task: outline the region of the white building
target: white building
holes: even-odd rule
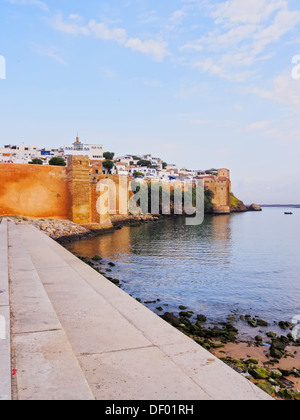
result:
[[[116,157],[115,160],[121,162],[121,163],[125,163],[127,166],[136,165],[138,161],[142,159],[142,157],[140,156],[133,155],[129,154],[131,155],[120,156],[122,157]]]
[[[120,157],[116,158],[118,161],[126,163],[128,166],[132,164],[136,166],[138,162],[142,160],[148,161],[152,164],[150,165],[157,167],[158,169],[162,169],[163,165],[163,160],[159,158],[154,157],[153,158],[151,154],[146,154],[148,155],[127,155]]]
[[[23,142],[20,146],[12,145],[7,145],[3,147],[5,148],[0,148],[0,162],[6,163],[27,164],[33,159],[37,157],[38,153],[38,145],[25,145]]]
[[[66,157],[73,156],[86,156],[91,160],[103,160],[103,146],[98,144],[84,144],[80,142],[79,137],[77,137],[75,142],[73,144],[64,146],[64,154]]]
[[[64,157],[63,151],[62,149],[58,150],[47,148],[39,149],[37,145],[25,145],[23,142],[20,146],[11,145],[7,145],[0,149],[0,163],[28,164],[34,159],[40,159],[45,165],[49,164],[49,160],[54,157]]]
[[[116,173],[121,176],[127,176],[129,174],[127,168],[128,168],[126,164],[126,163],[121,162],[117,162],[116,164],[115,162],[115,173]]]

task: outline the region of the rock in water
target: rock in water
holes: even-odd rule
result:
[[[160,317],[165,320],[165,321],[170,323],[174,326],[178,326],[179,324],[178,318],[172,313],[167,312]]]
[[[249,208],[250,211],[262,211],[262,209],[259,205],[255,204],[251,204]]]

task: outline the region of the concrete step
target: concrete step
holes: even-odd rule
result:
[[[47,360],[52,357],[54,345],[51,337],[45,334],[58,330],[66,334],[69,346],[71,346],[95,398],[99,400],[228,400],[269,400],[269,396],[183,334],[178,331],[117,287],[37,229],[29,225],[18,225],[12,233],[12,250],[11,269],[16,266],[25,269],[26,284],[35,283],[40,316],[33,311],[35,300],[31,302],[32,292],[28,293],[22,287],[23,281],[15,279],[14,296],[15,305],[19,313],[19,322],[15,323],[16,333],[14,337],[24,340],[21,327],[31,331],[31,339],[24,350],[36,347],[39,339],[34,340],[37,328],[44,331],[43,356]],[[64,382],[55,383],[54,376],[52,386],[60,387]],[[27,380],[31,372],[27,369],[23,381]],[[26,253],[26,259],[23,251],[17,249],[19,242]],[[28,307],[32,308],[29,316],[25,315]],[[42,325],[46,318],[50,325]],[[31,359],[26,356],[28,367]],[[31,387],[35,383],[32,376]],[[41,369],[40,376],[45,376]],[[30,269],[30,274],[26,273]]]
[[[7,220],[3,219],[0,225],[0,379],[0,400],[11,400],[11,357],[10,334],[10,319],[9,296],[8,260],[7,228]]]
[[[11,295],[11,317],[12,321],[11,330],[11,338],[13,353],[13,367],[15,375],[13,377],[13,399],[22,400],[94,400],[93,395],[77,360],[69,341],[50,301],[26,247],[18,226],[9,221],[8,226],[9,268]]]

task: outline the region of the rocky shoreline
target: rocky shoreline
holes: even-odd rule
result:
[[[141,214],[136,216],[113,216],[112,220],[113,224],[113,228],[106,228],[95,230],[90,230],[81,225],[76,224],[68,220],[52,219],[38,219],[20,216],[7,216],[8,221],[12,221],[17,224],[21,224],[23,223],[30,224],[34,226],[62,245],[64,244],[82,240],[94,238],[101,235],[114,232],[114,231],[123,227],[124,226],[140,226],[141,224],[159,220],[160,217],[148,215],[142,216]]]
[[[256,316],[246,315],[229,314],[226,320],[217,324],[208,320],[204,314],[196,314],[183,305],[179,306],[177,311],[165,313],[163,308],[169,306],[158,298],[150,301],[144,301],[139,297],[131,296],[153,311],[163,319],[220,359],[232,368],[273,397],[280,400],[300,400],[300,337],[295,339],[292,333],[295,325],[286,321],[274,322],[277,331],[273,331],[273,327],[266,321]],[[76,256],[82,260],[118,287],[123,287],[122,281],[116,278],[113,274],[115,263],[106,260],[99,256],[89,257]],[[245,326],[253,331],[252,338],[245,340],[240,338],[238,326],[242,330]]]
[[[240,203],[234,206],[231,205],[230,208],[231,213],[236,213],[253,212],[260,212],[262,211],[262,207],[256,204],[246,205],[242,204],[244,203]]]
[[[105,227],[100,229],[96,229],[90,230],[81,225],[75,223],[65,219],[44,219],[32,218],[21,216],[4,216],[8,219],[18,224],[21,223],[29,223],[36,227],[61,244],[69,243],[81,240],[93,238],[103,234],[110,233],[125,226],[139,226],[143,224],[157,221],[163,218],[177,218],[188,217],[185,215],[154,215],[148,214],[146,215],[115,215],[111,216],[112,228]],[[262,211],[260,206],[253,204],[251,206],[231,207],[231,213],[239,212]],[[208,212],[207,215],[213,215],[213,213]]]
[[[25,223],[30,224],[34,226],[42,231],[52,238],[56,239],[64,237],[78,237],[89,234],[90,231],[80,225],[78,225],[68,220],[50,219],[38,219],[26,217],[18,216],[7,216],[7,221],[12,221],[17,224],[21,224]]]

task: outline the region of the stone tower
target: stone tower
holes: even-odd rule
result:
[[[97,183],[101,177],[90,166],[90,162],[88,157],[80,156],[72,156],[68,158],[68,185],[70,204],[69,218],[76,224],[84,225],[88,229],[98,230],[106,227],[113,227],[112,224],[109,212],[100,215],[97,210],[97,202],[101,194],[97,188]]]
[[[223,168],[218,170],[218,175],[215,180],[215,184],[213,204],[214,204],[213,212],[219,214],[230,214],[230,197],[231,189],[230,170]]]
[[[90,188],[91,188],[89,159],[87,157],[79,156],[72,156],[68,158],[68,185],[70,197],[70,220],[77,224],[86,225],[90,224],[91,220],[91,197]]]
[[[224,177],[228,179],[230,179],[230,171],[228,169],[222,168],[223,169],[219,169],[218,172],[218,177]]]

